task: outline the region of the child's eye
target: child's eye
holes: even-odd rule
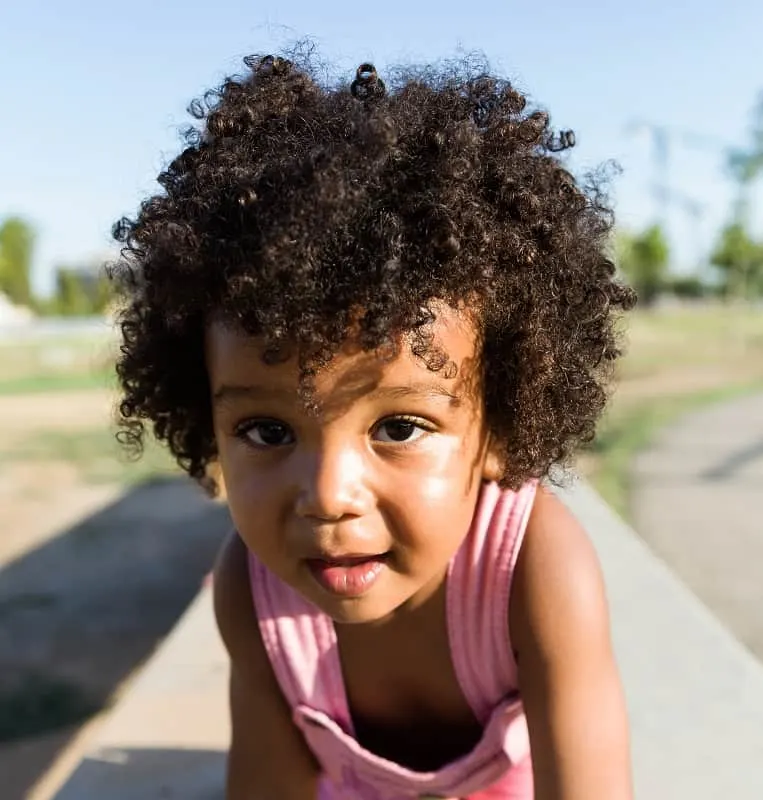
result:
[[[421,423],[423,422],[415,418],[403,417],[390,418],[379,423],[374,432],[376,440],[388,443],[404,443],[414,441],[431,431]]]
[[[278,447],[292,444],[295,440],[293,432],[287,424],[275,420],[264,419],[246,422],[237,429],[236,435],[260,447]]]

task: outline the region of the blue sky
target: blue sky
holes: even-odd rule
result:
[[[178,130],[189,120],[184,112],[189,101],[241,67],[240,58],[250,52],[271,52],[301,36],[313,36],[324,56],[349,73],[359,61],[374,60],[378,67],[401,61],[419,62],[454,55],[459,48],[484,52],[495,67],[550,112],[555,126],[575,129],[579,144],[570,161],[576,172],[614,158],[624,170],[613,186],[620,223],[634,227],[650,222],[656,209],[648,188],[654,172],[649,137],[627,133],[629,124],[642,120],[701,135],[711,143],[743,144],[756,94],[763,89],[763,4],[758,0],[688,0],[683,8],[658,0],[629,3],[601,0],[450,3],[446,0],[393,0],[376,4],[340,1],[258,4],[232,0],[170,2],[159,0],[132,0],[128,5],[91,0],[24,0],[3,10],[0,21],[0,216],[19,213],[34,223],[38,232],[34,279],[37,290],[48,291],[55,263],[85,261],[109,250],[111,222],[124,214],[131,215],[143,197],[154,191],[157,171],[179,148]],[[675,139],[669,177],[674,189],[705,208],[701,217],[692,218],[675,206],[670,215],[670,231],[679,265],[686,268],[707,248],[727,215],[732,188],[723,173],[723,156],[714,146],[690,147]]]

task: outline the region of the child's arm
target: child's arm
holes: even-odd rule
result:
[[[216,564],[214,575],[214,602],[217,624],[231,659],[230,698],[232,732],[228,763],[226,799],[231,800],[311,800],[317,796],[318,767],[302,736],[291,720],[290,712],[277,683],[261,639],[253,607],[245,547],[235,533],[226,542]]]
[[[565,506],[549,491],[539,490],[516,567],[510,614],[512,642],[518,653],[519,677],[531,741],[536,800],[590,800],[596,798],[631,800],[632,792],[627,715],[623,691],[611,647],[608,612],[602,577],[595,552],[585,533]]]

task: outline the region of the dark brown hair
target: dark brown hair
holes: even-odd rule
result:
[[[546,112],[526,110],[526,98],[509,83],[471,61],[402,71],[386,86],[370,63],[360,66],[354,81],[329,87],[319,80],[310,60],[268,56],[246,58],[247,75],[229,79],[190,108],[200,125],[186,132],[186,148],[158,177],[163,191],[143,202],[136,219],[117,222],[114,233],[124,256],[112,273],[125,294],[121,325],[123,339],[116,369],[124,392],[120,407],[123,442],[140,449],[146,420],[191,477],[202,479],[216,452],[203,347],[204,327],[213,315],[266,339],[275,358],[286,343],[296,344],[305,376],[329,362],[362,309],[358,325],[363,346],[371,350],[395,342],[401,333],[426,330],[427,309],[435,299],[456,305],[471,297],[481,325],[486,411],[491,433],[504,447],[504,485],[515,487],[531,477],[541,477],[591,438],[605,404],[610,365],[619,355],[616,313],[633,305],[633,292],[616,281],[608,249],[613,217],[596,178],[581,185],[564,166],[560,152],[575,144],[571,131],[553,134]],[[441,369],[444,360],[430,356],[429,368]]]

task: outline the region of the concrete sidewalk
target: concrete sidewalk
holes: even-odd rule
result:
[[[763,660],[763,395],[757,394],[692,413],[659,434],[653,446],[635,459],[631,475],[633,483],[632,514],[636,530],[649,546],[759,659]]]
[[[211,590],[205,587],[159,650],[113,710],[82,744],[76,768],[59,792],[54,785],[42,786],[29,800],[41,800],[53,797],[60,800],[223,800],[225,760],[229,739],[227,692],[228,662],[214,624]]]

